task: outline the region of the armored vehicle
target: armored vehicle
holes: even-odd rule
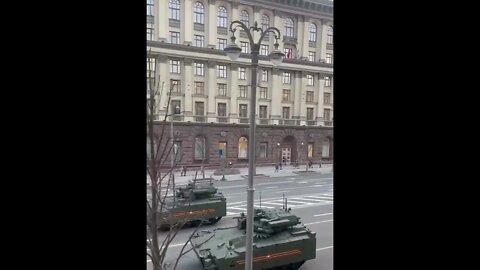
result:
[[[298,269],[305,261],[316,258],[316,233],[311,231],[300,223],[300,218],[293,214],[285,208],[274,209],[254,209],[254,216],[253,262],[253,269],[257,270],[270,269]],[[244,269],[245,265],[245,240],[246,218],[244,214],[237,218],[237,225],[232,227],[222,228],[218,228],[211,231],[205,230],[194,236],[191,241],[193,249],[206,270]]]
[[[184,187],[179,187],[175,193],[175,197],[171,196],[166,198],[162,213],[159,218],[163,219],[163,221],[159,223],[163,224],[162,229],[168,228],[169,225],[182,222],[193,223],[198,223],[198,221],[203,220],[207,223],[213,224],[219,221],[222,217],[226,215],[226,200],[222,193],[217,193],[217,188],[214,187],[212,182],[206,184],[200,185],[195,182],[190,182]]]

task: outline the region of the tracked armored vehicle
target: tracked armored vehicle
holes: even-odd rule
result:
[[[298,269],[305,261],[316,258],[316,233],[311,231],[300,223],[300,218],[293,214],[285,208],[275,209],[254,209],[254,216],[253,262],[253,270],[276,269]],[[206,270],[244,269],[245,265],[245,240],[246,218],[244,214],[237,218],[237,226],[222,228],[218,228],[211,231],[204,231],[192,238],[191,243],[197,256]]]
[[[165,229],[174,224],[186,222],[186,223],[195,224],[202,220],[203,220],[205,224],[213,224],[219,221],[222,217],[226,215],[226,200],[222,193],[218,193],[212,182],[203,185],[191,182],[184,187],[179,187],[175,193],[175,197],[167,197],[162,212],[159,218],[164,220],[158,224],[162,224],[161,229]]]

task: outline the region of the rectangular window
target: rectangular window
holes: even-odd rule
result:
[[[266,158],[267,156],[268,143],[264,142],[261,142],[259,146],[260,154],[259,152],[259,157],[262,158]]]
[[[309,61],[310,61],[314,62],[316,57],[316,53],[311,51],[309,51],[308,57]]]
[[[249,53],[249,49],[248,46],[249,48],[249,43],[247,42],[241,42],[241,52],[244,53]]]
[[[227,78],[227,66],[225,65],[217,65],[217,77],[222,78]]]
[[[169,19],[178,20],[180,20],[180,4],[175,3],[171,3],[170,5],[169,3]]]
[[[194,93],[197,94],[203,95],[204,93],[204,82],[200,82],[196,81],[195,83],[194,81]]]
[[[314,120],[314,108],[307,108],[307,120],[309,121]]]
[[[329,105],[327,104],[331,104],[331,98],[330,93],[324,93],[324,104]]]
[[[287,72],[284,72],[283,75],[283,84],[290,84],[291,82],[291,73]]]
[[[170,60],[170,73],[173,73],[180,74],[180,61],[176,60]]]
[[[293,57],[293,53],[292,48],[284,48],[284,54],[285,54],[284,58],[287,59],[292,59]]]
[[[177,92],[177,93],[181,92],[180,81],[181,80],[175,80],[171,79],[170,82],[172,88],[172,92]]]
[[[196,47],[204,47],[204,36],[202,35],[194,35],[194,43]]]
[[[263,82],[267,82],[268,80],[268,71],[264,69],[262,71],[262,80]]]
[[[327,44],[333,44],[333,35],[329,33],[327,36]]]
[[[227,45],[227,39],[218,38],[218,49],[220,50],[224,50]]]
[[[218,103],[217,111],[217,115],[220,116],[225,117],[226,115],[226,103]]]
[[[147,23],[147,40],[154,40],[153,36],[154,34],[154,25],[150,23]]]
[[[324,121],[330,121],[330,109],[324,109]]]
[[[332,64],[333,60],[332,58],[332,54],[328,54],[327,52],[326,57],[326,63]]]
[[[244,67],[239,67],[238,70],[239,77],[238,78],[242,80],[245,80],[246,78],[246,68]]]
[[[195,102],[195,115],[202,116],[204,115],[204,102]]]
[[[268,118],[267,115],[268,115],[267,112],[267,106],[260,106],[259,109],[259,118],[264,118],[262,119]]]
[[[329,76],[328,76],[324,78],[325,82],[324,86],[329,87],[331,86],[331,81]]]
[[[239,85],[239,96],[245,98],[247,97],[247,86],[243,85]]]
[[[283,119],[289,119],[290,117],[290,107],[283,107],[282,110],[282,115]]]
[[[322,158],[329,158],[330,155],[329,154],[330,149],[329,151],[330,142],[327,140],[325,140],[322,145]]]
[[[245,104],[240,104],[239,107],[239,117],[247,117],[247,105]]]
[[[307,74],[307,85],[309,86],[313,86],[314,84],[314,76],[310,74]]]
[[[314,91],[307,91],[306,94],[306,102],[314,102]]]
[[[172,100],[171,102],[171,106],[170,110],[172,114],[180,114],[181,112],[181,101],[179,100]]]
[[[194,74],[198,76],[204,76],[204,63],[194,63]]]
[[[283,89],[283,92],[282,101],[290,101],[291,95],[291,90],[289,89]]]
[[[154,0],[147,0],[147,16],[154,16]]]
[[[177,32],[170,31],[170,43],[175,44],[179,44],[180,42],[180,34],[181,33]]]
[[[308,158],[312,158],[313,156],[313,145],[314,147],[313,143],[308,143],[308,155],[307,153]]]
[[[266,87],[260,87],[260,93],[259,98],[262,99],[267,99],[268,88]]]
[[[227,85],[225,84],[218,84],[218,95],[221,96],[227,96]]]
[[[261,44],[260,51],[260,55],[268,56],[269,52],[269,45],[267,45]]]
[[[155,58],[147,58],[147,77],[150,78],[154,78],[155,76],[155,72],[156,68],[155,63],[156,65]]]

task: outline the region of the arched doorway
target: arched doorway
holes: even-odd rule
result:
[[[281,161],[286,165],[287,165],[297,160],[297,156],[296,141],[294,137],[290,135],[283,138],[283,139],[280,146],[281,152]]]

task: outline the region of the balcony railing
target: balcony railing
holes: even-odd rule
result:
[[[327,126],[333,126],[333,121],[324,121],[324,125]]]
[[[260,118],[259,120],[259,124],[262,125],[268,125],[269,123],[269,119],[264,118]]]
[[[239,123],[245,123],[245,124],[249,123],[249,118],[247,117],[240,117],[239,119]]]
[[[317,125],[317,121],[313,120],[307,120],[307,125],[310,126],[316,126]]]
[[[206,122],[206,119],[208,119],[204,116],[195,116],[194,119],[195,117],[195,122]]]
[[[229,123],[229,117],[223,117],[225,116],[219,117],[221,116],[217,117],[217,123]]]
[[[280,124],[283,125],[292,125],[292,126],[296,124],[296,120],[282,119],[284,120],[280,120]]]
[[[184,121],[184,116],[182,115],[173,115],[172,118],[173,121]]]

